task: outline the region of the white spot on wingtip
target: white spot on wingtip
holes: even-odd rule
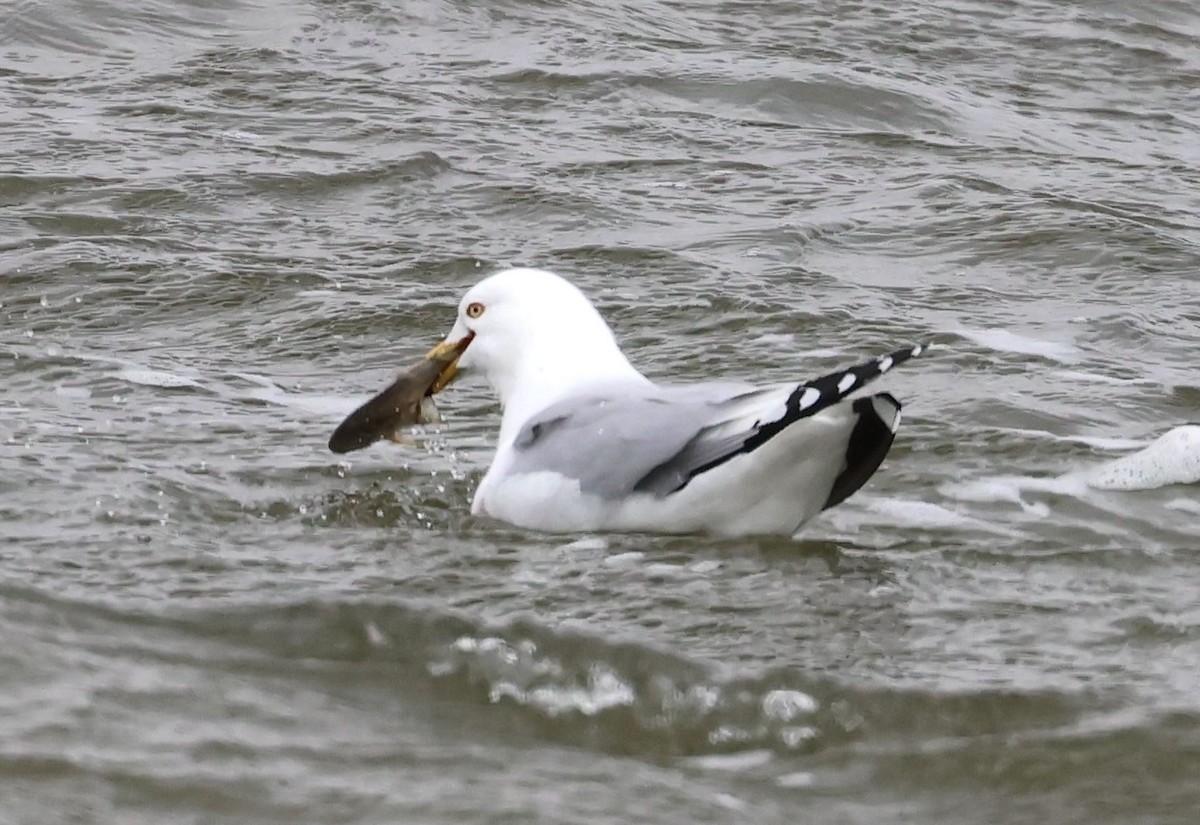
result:
[[[804,410],[814,405],[820,399],[821,395],[820,391],[812,387],[808,387],[801,396],[799,403],[799,409]]]
[[[857,376],[853,373],[847,373],[838,381],[838,391],[841,393],[845,393],[857,383]]]
[[[912,357],[919,357],[924,350],[924,345],[918,344],[912,347],[911,352]]]
[[[878,361],[878,368],[881,373],[887,372],[893,365],[893,360],[891,356],[885,356]]]
[[[875,413],[879,418],[889,429],[894,434],[898,431],[900,424],[902,415],[897,403],[882,396],[876,396],[871,399]]]

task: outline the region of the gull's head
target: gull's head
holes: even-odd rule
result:
[[[499,395],[506,408],[518,396],[546,398],[584,382],[638,376],[619,349],[610,329],[585,295],[570,282],[553,273],[539,269],[514,268],[492,275],[468,290],[461,299],[453,328],[439,349],[467,344],[456,364],[457,372],[476,372],[483,375]]]
[[[348,415],[328,442],[332,451],[340,453],[364,447],[383,437],[395,437],[397,428],[421,422],[427,417],[426,397],[442,390],[462,371],[481,373],[499,394],[505,412],[500,438],[511,438],[527,416],[577,390],[584,390],[608,382],[647,382],[625,359],[605,322],[586,297],[573,285],[553,273],[534,269],[508,269],[484,280],[463,295],[451,333],[380,393]]]

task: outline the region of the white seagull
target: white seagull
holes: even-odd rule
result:
[[[812,380],[763,386],[726,382],[662,385],[649,381],[626,358],[606,323],[582,291],[558,275],[538,269],[514,268],[489,276],[464,294],[450,335],[426,356],[438,365],[423,384],[426,393],[439,391],[459,373],[481,373],[500,397],[502,416],[496,453],[475,494],[471,511],[527,528],[553,532],[624,531],[671,533],[709,532],[722,535],[793,534],[814,515],[845,500],[873,475],[890,448],[900,421],[901,404],[888,392],[850,398],[858,389],[924,350],[917,344]]]

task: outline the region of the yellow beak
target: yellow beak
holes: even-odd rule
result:
[[[430,395],[441,391],[452,382],[458,373],[458,363],[459,359],[473,338],[473,333],[456,342],[445,341],[432,348],[425,356],[425,360],[439,362],[450,359],[438,374],[428,391]]]

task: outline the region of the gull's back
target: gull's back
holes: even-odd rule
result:
[[[474,510],[525,526],[550,530],[619,529],[663,532],[792,533],[816,513],[845,499],[867,481],[886,455],[899,423],[900,403],[886,393],[849,400],[847,395],[922,350],[915,346],[807,382],[759,388],[741,384],[699,384],[665,388],[637,381],[599,383],[556,401],[525,420],[510,441],[503,444],[477,493]]]

